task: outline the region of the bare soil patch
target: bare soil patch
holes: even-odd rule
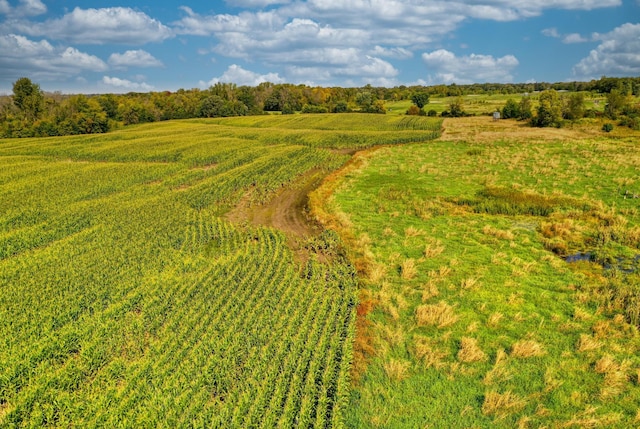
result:
[[[238,205],[226,214],[226,218],[235,223],[248,223],[257,226],[273,227],[285,233],[288,238],[293,249],[299,251],[301,246],[301,242],[320,233],[323,229],[312,217],[309,213],[308,206],[309,199],[308,194],[319,186],[327,172],[320,169],[312,169],[300,177],[293,183],[283,188],[273,196],[271,200],[264,204],[257,205],[251,204],[251,192],[247,193],[241,200]]]

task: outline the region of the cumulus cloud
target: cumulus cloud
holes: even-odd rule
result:
[[[380,57],[384,57],[398,59],[405,59],[412,58],[413,54],[410,50],[400,47],[391,48],[387,48],[377,45],[369,52],[374,56]]]
[[[453,53],[443,49],[423,54],[422,58],[427,66],[431,83],[450,83],[467,84],[475,82],[511,82],[513,78],[512,72],[519,63],[516,57],[512,55],[507,55],[499,58],[495,58],[490,55],[484,55],[472,54],[468,56],[457,56]]]
[[[110,65],[117,68],[138,67],[162,67],[163,63],[146,51],[142,50],[129,50],[121,54],[119,53],[114,53],[110,56],[108,61]]]
[[[548,28],[541,31],[544,36],[561,39],[563,43],[568,44],[583,43],[591,40],[582,36],[578,33],[572,33],[564,35],[558,32],[557,28]]]
[[[238,85],[256,86],[264,82],[279,83],[283,83],[286,81],[276,73],[259,74],[245,69],[233,63],[220,77],[215,77],[208,82],[201,81],[199,86],[204,87],[211,86],[221,82],[228,83],[234,83]]]
[[[225,3],[229,4],[230,6],[237,7],[253,8],[271,6],[269,5],[285,4],[290,3],[290,0],[225,0]]]
[[[605,34],[594,34],[593,38],[600,41],[600,44],[594,49],[573,68],[573,72],[576,77],[583,79],[589,79],[598,78],[603,75],[610,76],[628,76],[640,74],[640,24],[636,24],[626,23]]]
[[[329,82],[334,78],[353,75],[353,70],[358,70],[365,79],[394,79],[398,72],[387,60],[405,60],[456,30],[464,22],[470,19],[510,21],[537,16],[550,9],[572,9],[589,10],[621,5],[621,0],[436,0],[427,2],[412,0],[315,0],[299,1],[277,0],[244,0],[228,2],[235,7],[260,7],[258,11],[246,9],[236,14],[200,14],[186,6],[181,7],[184,16],[172,24],[176,34],[212,37],[214,43],[209,51],[225,57],[260,62],[270,67],[282,67],[290,77],[305,76],[303,81]],[[478,78],[504,81],[512,79],[513,56],[496,59],[484,56],[459,58],[460,62],[481,63],[487,59],[501,62],[499,71],[483,70]],[[470,72],[461,71],[449,77],[467,80],[471,78]],[[566,35],[564,43],[580,42],[579,35]],[[547,29],[546,33],[552,37],[562,37],[557,29]],[[348,64],[343,58],[349,58],[354,64]],[[374,69],[381,73],[374,77]]]
[[[41,15],[47,12],[47,8],[45,4],[43,4],[41,0],[20,0],[18,5],[15,7],[11,7],[7,0],[0,0],[0,14],[5,14],[12,17],[24,17]]]
[[[39,36],[76,43],[91,44],[107,44],[112,43],[123,44],[140,45],[151,42],[159,42],[173,36],[172,30],[158,21],[141,12],[136,11],[130,8],[118,7],[95,9],[83,9],[76,7],[73,11],[58,19],[51,19],[41,23],[22,21],[14,21],[5,24],[14,31],[33,36]]]
[[[204,16],[196,13],[190,8],[186,6],[179,7],[186,15],[180,20],[173,23],[176,32],[180,34],[206,36],[219,34],[228,32],[235,33],[249,33],[253,31],[260,33],[271,31],[284,25],[287,20],[277,10],[257,13],[243,12],[237,15],[226,14],[208,15]]]
[[[144,82],[135,82],[125,79],[114,77],[104,76],[102,79],[102,83],[106,85],[120,90],[131,91],[140,91],[144,92],[153,91],[154,87]]]
[[[496,20],[499,21],[508,21],[539,16],[546,10],[553,9],[578,10],[592,10],[600,8],[620,6],[623,2],[620,0],[526,0],[497,0],[493,1],[487,0],[482,1],[464,1],[454,2],[469,8],[469,16],[476,18]]]
[[[73,47],[56,47],[46,40],[34,41],[20,35],[10,34],[0,36],[0,51],[4,52],[0,58],[0,67],[5,77],[14,78],[26,75],[48,79],[63,78],[86,71],[105,71],[108,67],[106,63],[97,57],[80,51]]]
[[[564,36],[562,41],[566,44],[584,43],[589,41],[591,40],[582,36],[578,33],[572,33]]]

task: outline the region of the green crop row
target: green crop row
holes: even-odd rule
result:
[[[233,124],[219,120],[170,122],[126,128],[105,135],[0,141],[0,411],[0,427],[293,427],[341,427],[348,404],[355,311],[355,276],[343,258],[327,263],[296,261],[284,235],[276,230],[232,224],[221,216],[242,198],[250,195],[252,204],[260,204],[310,170],[332,171],[348,158],[325,148],[366,146],[405,141],[423,141],[440,130],[413,126],[403,131],[390,121],[383,132],[367,131],[369,116],[335,115],[304,124],[276,118],[271,126]]]

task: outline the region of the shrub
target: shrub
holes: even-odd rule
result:
[[[605,123],[602,127],[602,130],[608,133],[609,132],[611,132],[614,128],[613,124],[609,123]]]
[[[406,112],[407,115],[416,115],[414,116],[420,115],[421,109],[417,106],[412,104]]]
[[[302,109],[302,113],[328,113],[328,108],[325,106],[317,105],[305,104]]]
[[[520,111],[518,103],[516,103],[513,99],[509,99],[506,103],[502,110],[502,118],[506,119],[517,118],[520,116]]]

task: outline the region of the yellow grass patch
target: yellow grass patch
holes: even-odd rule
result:
[[[494,254],[493,253],[491,261],[493,263],[491,264],[498,265],[504,263],[507,256],[507,254],[503,252],[498,252]]]
[[[486,225],[482,230],[485,235],[487,235],[495,237],[499,239],[506,240],[513,240],[515,236],[514,235],[511,231],[506,230],[502,230],[494,228],[489,225]]]
[[[501,382],[508,380],[513,376],[507,367],[506,363],[508,358],[506,352],[502,349],[498,349],[495,360],[494,365],[491,370],[486,373],[484,377],[483,382],[488,385]]]
[[[502,313],[498,312],[493,312],[489,317],[487,323],[488,326],[492,328],[496,328],[500,323],[504,316]]]
[[[461,340],[460,348],[457,354],[457,358],[460,362],[469,363],[483,361],[487,359],[487,355],[481,350],[477,343],[477,339],[467,337],[463,337]]]
[[[445,359],[449,356],[448,352],[439,347],[434,341],[426,337],[417,337],[414,343],[415,356],[427,367],[432,367],[439,369],[446,365]]]
[[[580,307],[575,307],[574,312],[573,319],[577,321],[583,321],[588,320],[592,317],[590,313]]]
[[[419,326],[436,326],[439,328],[450,326],[457,322],[458,318],[452,306],[441,300],[438,304],[429,304],[418,306],[416,310],[416,321]]]
[[[412,237],[416,237],[424,234],[424,231],[421,230],[412,226],[410,226],[405,229],[405,237],[409,238]]]
[[[470,277],[463,279],[460,286],[462,289],[467,290],[475,289],[480,287],[480,283],[478,278],[474,277]]]
[[[410,258],[403,261],[400,266],[400,271],[402,279],[406,280],[410,280],[414,278],[417,274],[417,269],[415,259]]]
[[[428,282],[423,285],[422,300],[423,303],[434,297],[439,295],[439,291],[436,285],[434,280],[429,280]]]
[[[577,348],[578,352],[584,352],[593,351],[598,349],[602,347],[602,343],[591,336],[586,334],[581,334],[578,341]]]
[[[405,360],[397,359],[392,359],[385,363],[383,367],[388,377],[392,380],[396,381],[400,381],[408,377],[409,374],[410,362]]]
[[[435,257],[439,255],[444,251],[444,247],[440,240],[431,240],[425,244],[425,248],[424,249],[423,254],[425,258],[431,258]]]
[[[482,407],[482,412],[484,415],[493,416],[499,419],[504,418],[523,409],[526,405],[526,401],[510,391],[507,391],[503,393],[499,393],[494,391],[485,392],[485,396]]]
[[[604,375],[604,380],[600,395],[602,399],[609,399],[618,396],[624,391],[629,380],[629,374],[630,362],[626,360],[619,364],[610,355],[606,355],[596,362],[595,369],[596,372]]]
[[[531,340],[522,340],[513,344],[511,351],[511,356],[519,358],[524,358],[545,356],[546,352],[543,346],[539,343],[535,341]]]
[[[586,410],[573,417],[568,421],[557,427],[564,428],[600,428],[611,427],[617,424],[621,421],[623,416],[619,413],[610,413],[602,415],[596,415],[597,409],[596,407],[588,407]]]
[[[366,275],[367,275],[367,279],[373,283],[377,283],[381,281],[385,277],[387,272],[387,268],[385,265],[374,262],[370,262],[367,266],[367,270]]]
[[[507,139],[510,141],[539,143],[557,141],[573,141],[593,137],[595,133],[594,127],[586,128],[571,128],[567,127],[561,128],[543,128],[531,127],[528,123],[511,120],[505,120],[495,121],[491,118],[486,116],[479,116],[475,117],[455,118],[446,118],[443,123],[444,131],[440,137],[441,141],[463,141],[479,143],[490,143]]]

